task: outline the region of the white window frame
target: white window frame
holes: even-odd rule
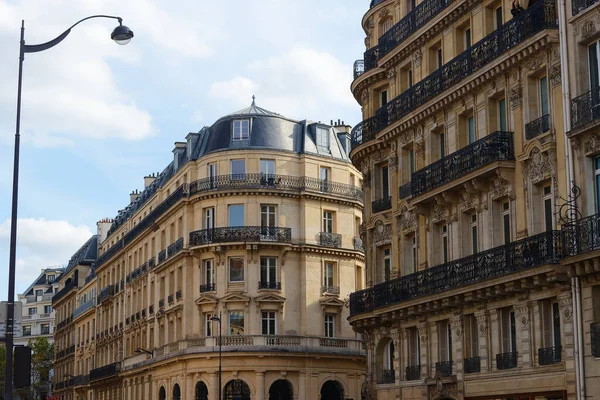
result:
[[[234,141],[249,140],[250,132],[250,119],[244,119],[240,120],[233,120],[233,132],[232,137]]]
[[[277,257],[265,256],[267,257],[260,257],[260,266],[259,277],[262,283],[263,268],[266,270],[266,283],[276,283],[278,280]],[[274,278],[273,276],[274,281],[271,280],[271,270],[274,270]],[[267,260],[264,266],[263,264],[263,260]]]
[[[335,328],[336,316],[335,314],[325,314],[324,317],[325,337],[331,338],[335,338],[336,336]]]
[[[275,175],[276,173],[276,161],[273,159],[260,159],[260,173],[263,175]]]
[[[260,217],[261,227],[277,227],[277,206],[270,204],[260,204]],[[267,223],[265,226],[263,223],[263,217],[266,219]],[[271,217],[273,222],[272,224],[270,223]]]
[[[238,175],[246,175],[246,160],[244,159],[231,159],[230,162],[230,177],[231,175],[233,179],[240,179],[242,178]],[[241,173],[237,173],[239,172],[234,173],[234,163],[238,163],[242,164],[243,162],[243,172]]]
[[[262,310],[261,313],[261,334],[264,335],[277,335],[277,312],[270,310]],[[270,331],[269,327],[271,322],[273,323],[273,328],[274,332],[268,332]],[[265,320],[267,324],[267,332],[264,331],[264,324]]]
[[[323,274],[323,286],[326,287],[332,287],[336,286],[336,263],[333,261],[324,261]]]
[[[232,331],[231,333],[232,326],[231,322],[231,318],[234,313],[240,313],[242,317],[243,323],[242,329],[244,334],[246,330],[246,323],[245,325],[246,320],[244,311],[242,310],[230,310],[227,315],[228,319],[227,321],[228,325],[228,333],[229,335],[233,335]]]
[[[212,229],[215,227],[214,220],[214,207],[210,207],[205,209],[204,222],[205,229]]]
[[[210,178],[216,178],[217,174],[217,163],[210,163],[208,164],[207,165],[207,177]]]
[[[331,179],[331,169],[328,167],[323,167],[321,166],[319,170],[319,179],[322,181],[329,182]]]
[[[231,283],[241,283],[245,282],[245,259],[242,257],[232,257],[228,258],[228,282]],[[235,259],[239,259],[242,260],[242,275],[241,280],[232,280],[231,277],[231,261]]]
[[[330,133],[328,128],[317,126],[316,129],[316,141],[317,147],[329,150],[330,146],[330,139],[329,137]]]
[[[333,211],[328,210],[324,210],[323,213],[322,224],[323,222],[323,231],[321,232],[328,233],[334,233],[335,231],[335,216]]]
[[[204,283],[207,285],[211,285],[215,284],[215,273],[214,260],[212,259],[207,259],[203,261],[203,275]]]
[[[383,263],[384,281],[386,281],[391,280],[392,270],[392,265],[391,248],[387,247],[383,249]]]

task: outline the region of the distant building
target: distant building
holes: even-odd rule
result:
[[[0,304],[0,341],[3,342],[5,338],[6,332],[6,312],[7,302],[3,300]],[[21,303],[17,302],[15,305],[15,310],[14,314],[15,318],[14,323],[14,333],[15,337],[20,336],[21,334]]]
[[[65,269],[49,267],[41,270],[40,274],[30,286],[23,293],[18,295],[18,300],[20,303],[21,309],[20,313],[21,319],[19,334],[15,334],[14,345],[27,345],[29,341],[39,337],[46,337],[52,343],[53,339],[54,325],[54,311],[52,307],[52,298],[54,294],[58,289],[58,279]],[[17,314],[17,308],[14,313]]]

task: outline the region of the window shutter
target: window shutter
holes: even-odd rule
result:
[[[505,353],[510,352],[510,322],[509,324],[510,318],[510,309],[502,309],[501,320],[502,347],[502,352]]]
[[[472,327],[473,319],[470,315],[464,319],[464,331],[465,335],[464,339],[465,347],[465,358],[470,358],[474,356],[473,354],[472,347],[472,336],[471,338],[472,331]]]
[[[471,357],[474,357],[479,356],[479,336],[477,320],[476,320],[475,316],[471,316],[470,321],[471,319]]]
[[[548,347],[552,347],[552,320],[551,305],[549,301],[545,300],[541,301],[542,325],[543,347],[547,348]]]
[[[439,350],[440,348],[440,361],[448,361],[448,350],[447,323],[443,322],[438,325]]]

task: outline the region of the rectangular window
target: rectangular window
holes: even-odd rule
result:
[[[470,232],[471,236],[471,249],[472,253],[470,254],[476,254],[478,251],[478,233],[477,222],[477,218],[476,214],[472,214],[471,217],[471,228]]]
[[[442,234],[442,261],[443,263],[447,263],[449,261],[448,256],[449,252],[448,233],[448,227],[447,225],[443,225],[441,230]]]
[[[445,134],[442,132],[438,135],[439,139],[439,149],[440,159],[445,157],[446,156],[445,149]]]
[[[324,280],[323,285],[328,288],[331,287],[335,286],[334,283],[335,282],[334,277],[335,267],[335,263],[330,261],[326,261],[324,264]]]
[[[36,297],[42,296],[43,295],[43,291],[42,289],[39,289],[35,290],[35,293]]]
[[[246,171],[245,170],[245,160],[243,159],[235,159],[230,161],[231,177],[233,179],[243,179],[245,176]]]
[[[204,315],[204,319],[205,337],[209,337],[213,336],[213,322],[211,319],[214,315],[210,313],[205,313]]]
[[[320,167],[319,172],[319,179],[323,181],[330,181],[330,168],[324,167]]]
[[[600,213],[600,157],[596,157],[594,160],[595,178],[595,193],[596,207],[597,213]]]
[[[549,186],[544,186],[543,191],[543,198],[544,220],[544,225],[545,231],[551,231],[553,228],[553,223],[552,200],[552,191],[551,186],[547,185]]]
[[[245,225],[244,210],[244,205],[240,204],[233,205],[228,205],[228,221],[230,227],[237,227]]]
[[[391,256],[391,252],[389,248],[385,248],[383,252],[384,275],[385,282],[391,280],[392,264]]]
[[[206,208],[204,214],[204,228],[207,229],[213,229],[214,227],[214,208],[210,207],[212,208]]]
[[[334,233],[334,213],[330,211],[323,211],[323,232],[328,233]]]
[[[465,49],[469,49],[471,46],[471,32],[470,28],[466,28],[464,32],[464,47]]]
[[[412,241],[412,268],[413,270],[412,271],[413,273],[417,271],[417,263],[418,259],[417,246],[416,236],[414,235],[413,234]]]
[[[503,13],[501,5],[500,7],[498,7],[494,10],[495,20],[495,29],[497,29],[503,25]]]
[[[331,314],[326,314],[324,318],[325,324],[325,337],[331,337],[329,338],[335,337],[335,315]]]
[[[229,311],[229,335],[243,335],[245,326],[244,321],[244,311]]]
[[[47,278],[47,282],[50,284],[54,282],[55,280],[55,275],[48,275]]]
[[[437,59],[437,66],[438,70],[443,64],[443,54],[441,46],[440,48],[438,48],[436,52],[437,56],[436,61]]]
[[[411,148],[409,151],[409,169],[411,176],[415,171],[415,156],[414,149]]]
[[[448,321],[443,321],[438,323],[439,341],[439,353],[440,361],[452,361],[452,343],[451,326]]]
[[[408,88],[411,88],[413,85],[413,73],[412,69],[409,69],[407,72],[407,84]]]
[[[511,235],[510,212],[510,203],[507,201],[502,204],[502,226],[503,232],[504,244],[509,244],[511,241]]]
[[[276,205],[261,205],[261,227],[265,228],[274,227],[276,226]]]
[[[380,93],[380,107],[382,107],[386,105],[388,101],[388,94],[387,90],[382,90]]]
[[[316,130],[317,142],[317,146],[322,149],[329,150],[330,145],[329,130],[329,129],[321,127],[317,127]]]
[[[381,176],[382,198],[386,200],[389,196],[389,167],[386,165],[381,168]]]
[[[210,178],[216,178],[217,174],[217,164],[215,163],[211,163],[207,165],[207,176]]]
[[[260,159],[260,173],[264,175],[275,175],[275,160]]]
[[[471,116],[467,119],[467,128],[468,140],[468,144],[471,144],[475,142],[475,135],[474,118],[475,117]]]
[[[27,325],[23,326],[23,336],[31,336],[31,326]]]
[[[235,283],[236,282],[244,282],[244,259],[240,257],[229,258],[229,282]]]
[[[471,314],[466,316],[464,320],[465,344],[465,358],[470,358],[479,356],[479,333],[477,321],[475,316]]]
[[[413,366],[420,365],[420,338],[416,326],[408,329],[409,365],[409,366]]]
[[[276,328],[276,313],[272,311],[262,311],[261,316],[262,328],[261,330],[263,335],[277,335]]]
[[[589,67],[590,91],[591,89],[593,94],[598,92],[595,89],[599,87],[600,83],[600,58],[598,54],[600,50],[600,45],[599,47],[598,42],[594,42],[594,43],[590,45],[588,49],[589,57]]]
[[[275,284],[277,281],[277,257],[261,257],[260,272],[260,279],[261,283],[266,284]]]
[[[52,313],[52,306],[50,305],[45,305],[44,308],[44,313],[48,314]],[[84,302],[85,304],[85,301]]]
[[[33,307],[28,309],[28,315],[36,315],[37,313],[37,308],[35,307]]]
[[[515,315],[511,308],[509,307],[501,309],[501,325],[502,347],[502,353],[516,352],[516,330]]]
[[[499,130],[502,131],[507,131],[507,123],[506,106],[506,102],[505,98],[503,98],[498,101],[499,124]]]
[[[540,78],[539,82],[540,98],[540,116],[547,115],[549,114],[549,106],[548,91],[547,76],[543,76],[545,77]]]
[[[249,138],[249,120],[237,120],[233,121],[233,140],[235,141],[244,140],[248,140]]]
[[[46,335],[50,334],[50,325],[48,324],[41,324],[41,333],[42,335]],[[83,342],[83,337],[82,340]]]
[[[210,286],[214,285],[215,281],[215,272],[212,259],[208,260],[204,260],[204,281],[206,285],[210,285]]]

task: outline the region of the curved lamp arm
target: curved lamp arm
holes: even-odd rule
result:
[[[43,51],[53,47],[58,44],[67,37],[70,32],[72,28],[84,21],[94,18],[104,18],[117,19],[120,25],[122,24],[122,18],[116,16],[102,15],[93,15],[80,20],[67,29],[67,30],[54,39],[44,43],[36,45],[25,45],[23,42],[23,53],[31,53]]]

